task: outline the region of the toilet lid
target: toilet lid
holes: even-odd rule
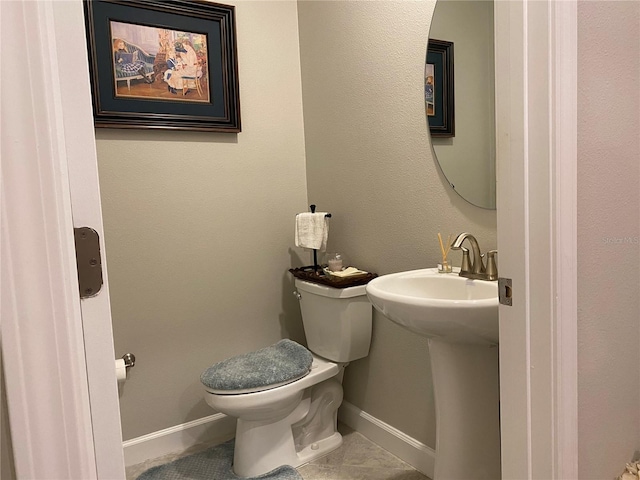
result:
[[[313,356],[306,348],[291,340],[285,339],[273,345],[256,351],[229,358],[213,365],[203,372],[201,376],[201,381],[210,392],[221,394],[237,394],[254,392],[274,388],[297,380],[305,376],[309,373],[313,360]]]

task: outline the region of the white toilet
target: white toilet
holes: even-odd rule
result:
[[[288,342],[286,346],[298,349],[297,357],[308,355],[308,363],[304,365],[302,374],[291,373],[297,377],[265,385],[243,387],[241,379],[232,390],[212,388],[205,383],[207,403],[217,411],[237,418],[233,469],[236,475],[243,477],[259,476],[283,465],[299,466],[327,454],[341,445],[342,437],[337,431],[337,410],[343,399],[342,380],[343,371],[348,362],[368,356],[371,337],[372,308],[367,298],[364,285],[339,289],[296,279],[295,283],[300,304],[308,348],[313,353],[310,357],[307,350],[291,341],[285,340],[256,353],[278,346],[283,342]],[[215,365],[205,372],[230,360],[236,366],[252,354],[232,358]],[[299,367],[299,358],[295,358],[295,369]]]

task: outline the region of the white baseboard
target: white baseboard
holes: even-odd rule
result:
[[[210,416],[155,432],[123,442],[125,466],[136,465],[150,459],[154,459],[170,454],[181,452],[200,444],[217,444],[222,443],[234,437],[236,424],[235,419],[219,413]]]
[[[344,401],[338,411],[338,418],[348,426],[365,436],[373,442],[399,458],[427,476],[433,479],[436,453],[433,449],[354,406],[348,402]]]

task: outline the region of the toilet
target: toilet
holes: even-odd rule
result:
[[[372,308],[367,298],[364,285],[339,289],[295,278],[296,294],[299,300],[308,349],[290,340],[283,340],[269,347],[222,361],[212,366],[202,374],[206,402],[215,410],[237,419],[233,471],[239,477],[256,477],[283,465],[300,466],[333,451],[341,445],[343,439],[337,429],[337,410],[343,399],[342,380],[344,369],[349,362],[368,356],[371,338]]]

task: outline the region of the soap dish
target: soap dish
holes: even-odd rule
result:
[[[333,280],[341,279],[340,280],[344,279],[357,278],[368,275],[370,273],[354,268],[356,267],[347,267],[340,271],[336,272],[330,270],[326,267],[323,267],[324,274]]]

